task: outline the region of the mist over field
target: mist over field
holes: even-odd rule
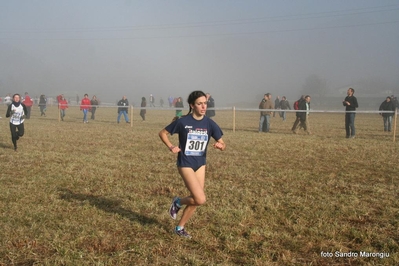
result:
[[[399,93],[399,1],[392,0],[376,1],[367,0],[341,1],[208,1],[189,2],[183,1],[49,1],[0,1],[0,97],[17,92],[21,93],[28,92],[34,97],[43,94],[53,97],[61,93],[74,100],[77,94],[82,99],[84,93],[98,96],[102,102],[114,103],[126,95],[131,102],[138,105],[141,98],[153,94],[158,105],[161,97],[166,103],[169,96],[186,98],[190,91],[199,89],[212,94],[218,107],[235,105],[255,108],[264,93],[271,92],[273,97],[285,95],[292,102],[302,94],[312,94],[314,106],[324,105],[323,97],[337,98],[336,110],[341,108],[340,100],[348,87],[355,87],[357,97],[373,98],[378,105],[386,96]]]

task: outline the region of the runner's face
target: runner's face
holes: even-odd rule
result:
[[[13,99],[15,102],[19,102],[20,100],[20,96],[19,95],[15,95]]]
[[[206,112],[207,106],[207,100],[205,96],[200,96],[202,97],[197,98],[194,104],[194,105],[191,106],[195,115],[200,116],[204,116]]]

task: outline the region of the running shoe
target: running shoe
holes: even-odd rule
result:
[[[181,208],[177,206],[177,203],[178,197],[174,197],[172,201],[171,205],[169,209],[169,213],[172,219],[176,219],[177,215],[178,212]]]
[[[192,238],[191,235],[186,232],[184,228],[180,230],[177,230],[175,227],[175,230],[174,230],[176,234],[182,237],[188,238]]]

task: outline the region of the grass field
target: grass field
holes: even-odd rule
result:
[[[101,108],[97,110],[97,119],[86,124],[82,123],[82,115],[77,108],[69,108],[64,122],[59,122],[56,107],[48,107],[47,117],[41,117],[36,106],[30,119],[25,122],[25,135],[18,141],[18,153],[13,150],[4,106],[1,106],[0,179],[0,265],[399,265],[398,143],[383,130],[382,118],[376,114],[357,114],[356,119],[357,135],[355,139],[345,139],[344,114],[311,114],[310,121],[313,135],[292,134],[290,130],[295,114],[288,114],[287,123],[272,117],[271,133],[257,133],[259,112],[236,112],[236,129],[234,133],[232,111],[217,111],[215,121],[222,127],[227,148],[225,152],[209,149],[206,182],[207,203],[200,207],[186,228],[194,238],[190,240],[180,238],[172,233],[175,223],[166,212],[174,195],[186,196],[187,192],[176,170],[175,157],[160,141],[157,133],[172,120],[174,111],[147,110],[147,121],[141,123],[138,110],[134,112],[133,127],[126,123],[116,124],[116,108]],[[177,136],[172,136],[173,143],[177,144]]]

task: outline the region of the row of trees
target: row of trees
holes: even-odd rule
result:
[[[320,98],[337,95],[337,88],[331,88],[328,84],[327,80],[318,75],[314,74],[306,78],[304,83],[302,87],[302,94],[309,94],[313,97],[318,97]],[[386,96],[390,95],[395,93],[396,88],[394,88],[389,84],[383,80],[379,78],[375,77],[370,77],[361,80],[357,82],[355,87],[360,90],[363,95],[373,95],[382,94]],[[355,86],[351,84],[347,87]]]

